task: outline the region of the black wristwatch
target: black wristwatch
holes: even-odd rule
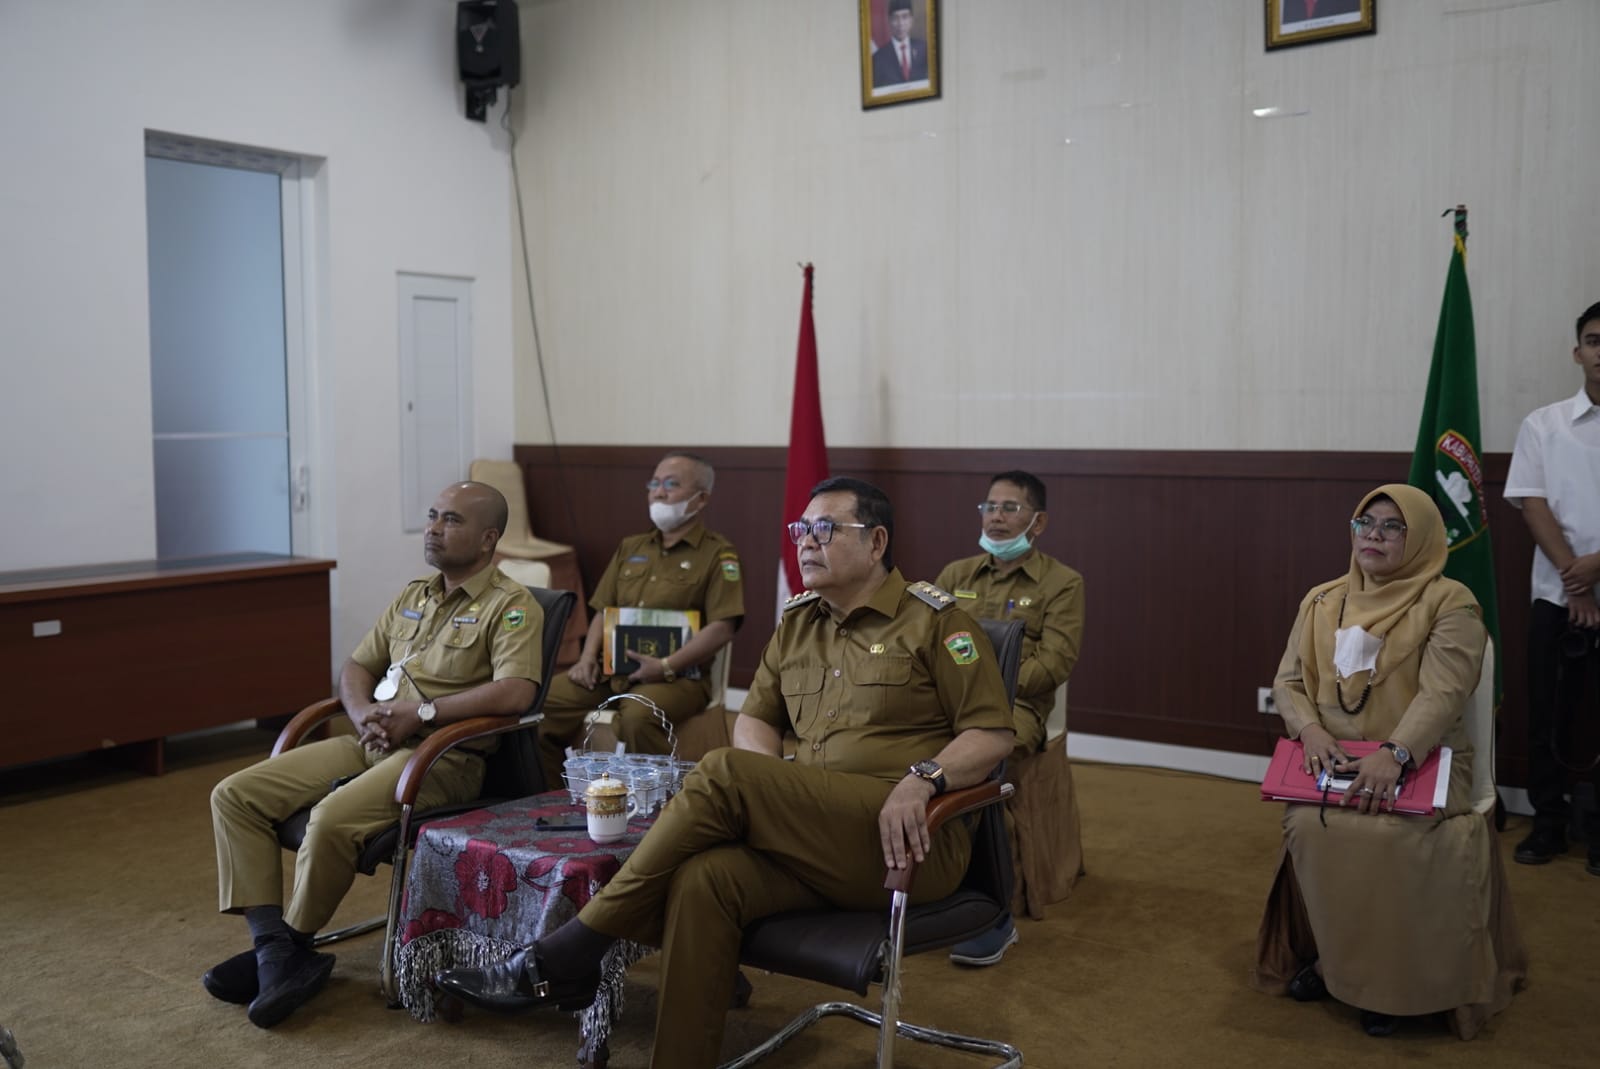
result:
[[[1403,768],[1409,767],[1412,755],[1408,749],[1392,742],[1386,741],[1381,744],[1381,748],[1389,750],[1399,765]]]
[[[931,759],[925,759],[910,766],[909,770],[910,774],[927,781],[933,785],[935,796],[942,794],[947,790],[947,782],[942,767],[935,761]]]

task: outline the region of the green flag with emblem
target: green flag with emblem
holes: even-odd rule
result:
[[[1482,608],[1484,624],[1495,647],[1495,701],[1497,708],[1503,693],[1500,666],[1503,661],[1499,636],[1497,598],[1482,463],[1473,315],[1466,271],[1466,208],[1456,208],[1454,247],[1449,265],[1424,404],[1408,482],[1432,495],[1444,519],[1450,551],[1444,574],[1471,588]]]

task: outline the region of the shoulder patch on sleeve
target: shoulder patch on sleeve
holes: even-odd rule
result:
[[[908,584],[906,591],[938,611],[946,610],[956,602],[953,596],[935,585],[926,581],[920,581]]]
[[[979,654],[970,631],[959,631],[945,637],[944,644],[954,661],[958,665],[966,665],[974,663],[979,660]]]
[[[785,602],[783,610],[786,613],[793,609],[817,600],[821,596],[815,592],[807,590],[791,596]]]

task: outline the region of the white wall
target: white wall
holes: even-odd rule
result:
[[[333,655],[341,659],[406,579],[425,572],[419,536],[400,532],[396,349],[397,271],[427,272],[473,278],[475,419],[478,454],[508,456],[513,432],[509,180],[504,132],[463,119],[454,61],[454,4],[444,0],[275,0],[271,4],[185,0],[7,0],[0,13],[0,333],[0,447],[5,459],[0,484],[10,517],[0,541],[0,570],[146,558],[155,555],[145,237],[144,133],[150,129],[315,157],[320,260],[315,268],[312,372],[323,518],[310,551],[339,559]]]
[[[1600,252],[1592,220],[1600,144],[1591,131],[1600,85],[1600,3],[1593,1],[1382,0],[1377,35],[1266,53],[1260,0],[1020,0],[944,3],[944,99],[864,112],[859,107],[856,4],[773,0],[553,0],[523,6],[524,80],[519,147],[542,335],[559,440],[576,443],[778,444],[785,440],[800,287],[797,259],[817,262],[817,330],[829,443],[839,446],[1409,450],[1414,440],[1451,243],[1443,209],[1463,201],[1472,210],[1469,273],[1476,305],[1485,448],[1507,451],[1527,410],[1575,391],[1572,319],[1600,295]],[[517,440],[545,442],[550,434],[525,323],[518,323]]]

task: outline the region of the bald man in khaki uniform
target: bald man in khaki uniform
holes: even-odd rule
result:
[[[611,882],[570,923],[498,966],[442,972],[439,985],[473,1003],[499,1010],[582,1005],[593,998],[600,958],[617,937],[661,946],[663,955],[652,1069],[703,1069],[720,1061],[724,1016],[733,992],[742,930],[754,920],[787,910],[836,906],[851,909],[888,908],[883,869],[919,862],[913,902],[943,898],[959,884],[971,846],[965,825],[954,821],[931,839],[924,816],[934,793],[980,782],[1013,747],[1011,718],[998,668],[974,621],[930,584],[909,584],[888,564],[893,512],[881,490],[856,480],[835,479],[819,484],[802,520],[791,527],[808,593],[792,600],[764,656],[735,728],[735,747],[708,754]],[[794,763],[780,759],[784,730],[794,730],[801,743]]]
[[[661,460],[646,487],[654,530],[622,539],[588,604],[594,613],[578,663],[552,682],[539,732],[541,757],[547,786],[560,787],[566,748],[583,742],[585,716],[615,694],[636,693],[659,706],[674,725],[706,708],[712,682],[705,676],[716,653],[732,639],[744,615],[741,563],[732,542],[705,527],[700,518],[711,497],[715,474],[709,462],[690,454],[670,454]],[[639,665],[632,672],[603,675],[604,610],[609,606],[698,611],[701,629],[677,651],[660,658],[635,653],[629,658]],[[665,753],[670,748],[667,735],[648,706],[629,700],[618,703],[614,730],[629,752]]]
[[[1041,751],[1046,741],[1046,724],[1054,708],[1057,689],[1067,681],[1079,657],[1085,617],[1084,583],[1080,573],[1036,548],[1048,522],[1046,487],[1035,475],[1015,469],[992,477],[987,499],[979,505],[981,554],[952,562],[941,571],[937,584],[952,593],[962,607],[978,619],[1023,619],[1024,627],[1020,669],[1013,708],[1016,746],[1008,763],[1007,778],[1015,784],[1019,764]],[[1070,769],[1063,750],[1059,763],[1046,765],[1065,804],[1052,813],[1026,810],[1019,793],[1008,806],[1013,823],[1014,860],[1020,870],[1019,886],[1029,886],[1030,902],[1044,894],[1043,887],[1064,884],[1069,890],[1083,865],[1079,817],[1074,805]],[[951,961],[976,967],[996,964],[1019,938],[1009,913],[992,931],[951,948]],[[1038,877],[1031,886],[1025,877],[1031,871]]]
[[[357,854],[368,836],[398,820],[395,786],[418,741],[445,723],[477,716],[519,716],[531,705],[541,678],[543,613],[526,588],[505,576],[491,561],[506,520],[506,504],[499,492],[483,484],[461,482],[443,490],[430,512],[424,535],[425,559],[440,572],[409,584],[343,666],[338,691],[357,733],[303,745],[235,773],[216,785],[211,800],[218,863],[220,911],[245,914],[255,946],[215,966],[201,979],[208,992],[225,1002],[248,1003],[251,1022],[270,1028],[319,991],[332,968],[334,956],[310,951],[310,937],[329,920],[354,879]],[[419,810],[478,797],[488,741],[445,752],[431,768],[417,798]],[[308,805],[312,808],[286,908],[282,904],[282,850],[274,826]]]

